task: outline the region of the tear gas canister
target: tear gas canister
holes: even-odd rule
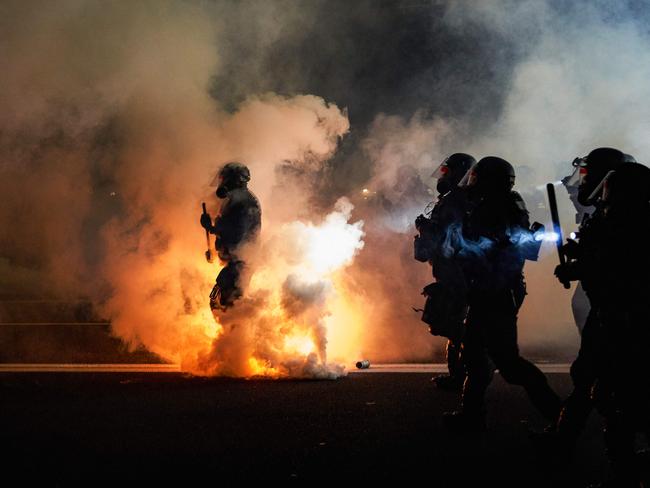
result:
[[[366,359],[356,362],[356,365],[357,369],[367,369],[370,367],[370,363],[369,360]]]

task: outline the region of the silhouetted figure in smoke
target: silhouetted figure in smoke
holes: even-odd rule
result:
[[[584,216],[577,235],[578,240],[570,240],[562,247],[567,260],[566,265],[556,267],[555,273],[562,282],[579,280],[590,301],[590,310],[582,330],[579,354],[571,366],[570,372],[575,388],[564,403],[557,425],[549,427],[546,433],[535,439],[542,447],[548,447],[548,453],[566,459],[571,453],[578,437],[582,431],[593,406],[590,396],[597,372],[597,362],[602,344],[602,326],[600,318],[601,299],[595,291],[599,280],[597,264],[602,247],[602,209],[598,200],[593,194],[605,176],[624,162],[625,156],[621,151],[611,148],[596,148],[587,157],[575,159],[573,163],[576,169],[571,180],[578,183],[575,199],[583,208],[594,207],[594,211]]]
[[[595,269],[587,270],[593,274],[590,294],[597,297],[602,325],[601,339],[596,364],[596,381],[593,393],[594,403],[605,419],[605,442],[614,477],[606,486],[627,487],[650,486],[650,464],[648,456],[635,456],[635,435],[643,432],[650,441],[650,305],[648,301],[650,297],[650,256],[647,245],[650,240],[650,169],[638,163],[624,163],[606,177],[602,185],[601,218],[598,253],[594,258]]]
[[[595,210],[594,205],[584,205],[579,202],[578,197],[578,192],[581,181],[581,171],[586,172],[586,163],[581,162],[584,158],[576,158],[574,161],[575,169],[573,173],[565,177],[561,180],[576,211],[575,218],[575,223],[581,225]],[[575,289],[572,299],[572,311],[576,325],[581,335],[587,320],[591,306],[586,293],[580,281]],[[628,154],[623,154],[623,160],[626,162],[636,162],[635,158]],[[603,152],[598,149],[595,156]]]
[[[243,293],[241,279],[241,275],[245,265],[240,254],[241,246],[255,238],[259,232],[261,225],[261,211],[259,203],[255,196],[247,187],[250,177],[250,171],[245,165],[235,162],[229,162],[218,173],[219,185],[216,191],[217,198],[224,199],[221,207],[220,214],[216,217],[213,225],[211,216],[205,212],[201,217],[201,225],[211,233],[216,235],[215,246],[219,259],[226,264],[217,277],[215,285],[210,295],[210,305],[213,310],[219,309],[224,310],[232,306]]]
[[[575,223],[581,225],[584,219],[595,210],[593,206],[583,206],[578,200],[578,189],[580,181],[580,170],[577,166],[575,171],[561,180],[567,191],[570,200],[574,206],[576,211],[575,218]],[[589,311],[591,307],[586,293],[580,281],[575,289],[571,302],[572,312],[577,329],[581,336],[589,315]]]
[[[416,259],[430,262],[436,283],[426,287],[423,293],[428,296],[423,319],[429,323],[431,334],[448,338],[446,351],[449,374],[435,377],[434,381],[437,386],[444,389],[456,390],[462,387],[466,375],[461,353],[461,346],[467,309],[467,293],[468,289],[461,265],[456,256],[459,247],[449,239],[451,227],[461,227],[467,205],[466,191],[457,185],[476,161],[472,156],[462,153],[455,153],[445,159],[432,175],[437,181],[438,200],[427,216],[420,214],[414,223],[420,234],[416,239]]]
[[[506,382],[523,386],[534,404],[544,416],[551,420],[556,419],[560,411],[561,401],[549,386],[543,373],[534,365],[520,356],[517,341],[517,314],[526,293],[523,277],[524,259],[536,259],[542,241],[535,241],[534,232],[539,228],[529,229],[528,212],[520,195],[512,190],[515,178],[514,168],[505,160],[495,157],[487,157],[480,160],[470,172],[468,183],[469,210],[464,221],[463,232],[464,244],[462,253],[466,263],[466,274],[469,285],[469,311],[466,323],[466,333],[463,342],[463,354],[467,370],[467,377],[464,383],[461,410],[446,413],[443,420],[447,427],[459,431],[479,431],[485,429],[485,392],[492,378],[493,368],[490,358]]]

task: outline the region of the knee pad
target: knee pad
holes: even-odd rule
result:
[[[242,296],[242,291],[240,285],[240,274],[243,267],[243,263],[237,262],[229,262],[221,271],[217,277],[216,282],[210,294],[210,306],[213,311],[219,309],[224,310],[233,305],[236,300]]]

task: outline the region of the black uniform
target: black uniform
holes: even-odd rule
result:
[[[650,169],[635,163],[627,163],[620,166],[612,177],[611,190],[615,195],[605,202],[602,218],[599,252],[594,260],[598,270],[594,276],[592,292],[600,303],[601,333],[601,345],[595,366],[596,380],[594,391],[595,404],[606,420],[605,441],[617,486],[647,486],[650,481],[650,466],[641,464],[634,451],[636,432],[642,432],[650,436],[650,306],[650,293],[650,255],[647,248],[650,237]],[[632,228],[635,233],[631,236],[626,235]]]
[[[216,236],[215,246],[220,258],[224,260],[237,259],[237,250],[241,244],[255,237],[259,231],[261,224],[261,212],[259,202],[253,193],[247,187],[232,189],[228,194],[215,221],[212,231]]]
[[[520,356],[517,341],[517,315],[526,293],[523,277],[524,258],[531,252],[526,246],[536,246],[529,231],[529,220],[525,205],[518,193],[510,191],[484,196],[477,201],[465,218],[464,235],[469,243],[466,247],[467,274],[470,285],[467,329],[463,345],[468,376],[464,384],[461,413],[465,416],[481,420],[485,415],[484,395],[492,377],[491,360],[507,382],[523,386],[535,406],[549,419],[556,419],[560,408],[560,400],[549,386],[543,373],[533,364]]]
[[[571,304],[574,321],[580,335],[582,335],[584,327],[587,321],[591,306],[585,291],[581,283],[578,283],[574,291]],[[583,206],[578,200],[578,185],[571,183],[571,176],[567,176],[561,180],[566,189],[569,197],[576,211],[575,218],[575,223],[583,226],[590,215],[596,209],[592,206]]]
[[[553,448],[557,451],[560,447],[570,451],[584,428],[587,418],[593,407],[590,396],[597,373],[596,364],[603,345],[603,332],[601,316],[601,295],[597,290],[601,283],[600,268],[602,245],[605,234],[603,220],[603,210],[597,198],[592,198],[592,194],[610,171],[622,164],[626,156],[621,151],[611,148],[596,148],[587,157],[574,160],[576,171],[584,171],[584,177],[577,186],[565,183],[571,199],[578,212],[576,219],[581,218],[578,242],[573,241],[566,244],[563,248],[568,260],[566,264],[556,267],[556,274],[563,282],[578,280],[589,300],[590,308],[582,330],[579,354],[571,367],[571,375],[575,388],[564,403],[556,428],[561,444]],[[589,207],[596,207],[590,215],[585,214]]]
[[[210,216],[206,213],[201,216],[201,225],[211,233],[216,235],[215,245],[219,258],[225,265],[217,277],[215,285],[210,295],[210,305],[212,310],[220,309],[224,310],[232,306],[243,293],[241,278],[245,263],[242,258],[241,253],[242,245],[254,239],[259,232],[261,225],[261,211],[259,203],[255,196],[247,187],[247,183],[250,179],[250,173],[247,167],[239,163],[233,162],[225,165],[219,172],[220,184],[216,192],[218,197],[224,199],[221,208],[220,213],[216,218],[213,226]]]
[[[466,375],[461,353],[461,344],[464,333],[464,323],[467,312],[467,296],[468,288],[462,267],[456,255],[461,248],[456,237],[461,227],[467,203],[466,191],[456,187],[439,198],[428,219],[418,219],[418,226],[423,237],[430,239],[428,256],[436,283],[437,300],[443,302],[444,312],[438,310],[439,315],[444,315],[444,321],[440,316],[429,326],[432,334],[448,337],[446,352],[449,375],[447,384],[437,380],[440,387],[459,389],[463,383]]]
[[[636,432],[643,432],[648,436],[650,432],[650,313],[648,277],[650,273],[650,263],[647,247],[649,236],[650,213],[644,216],[645,225],[638,236],[639,241],[629,242],[622,238],[622,232],[629,229],[629,225],[639,224],[638,220],[622,216],[607,223],[607,238],[604,242],[601,271],[604,286],[601,309],[602,327],[602,345],[597,363],[594,396],[596,406],[605,419],[605,443],[615,476],[631,486],[639,486],[640,467],[634,453]],[[650,478],[646,472],[646,484]]]
[[[579,230],[579,240],[570,253],[572,259],[567,266],[572,279],[579,279],[582,286],[589,300],[590,308],[582,330],[579,352],[570,369],[574,389],[564,403],[557,426],[557,431],[566,441],[573,443],[584,428],[587,419],[593,407],[591,399],[591,390],[597,375],[596,367],[603,343],[599,293],[597,291],[600,270],[599,265],[604,229],[602,212],[599,208],[591,215],[584,218]]]
[[[433,378],[437,387],[456,390],[462,386],[466,375],[461,352],[461,343],[464,332],[464,323],[467,313],[467,283],[457,256],[461,248],[458,238],[467,205],[467,192],[458,185],[476,161],[471,155],[464,153],[454,153],[445,159],[431,176],[437,179],[438,200],[427,218],[421,215],[416,219],[416,226],[421,234],[416,240],[416,259],[429,262],[432,266],[433,276],[436,281],[424,289],[427,300],[422,319],[430,325],[430,333],[448,338],[446,353],[449,375],[439,375]]]

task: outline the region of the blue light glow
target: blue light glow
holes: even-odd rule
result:
[[[553,242],[557,242],[559,238],[559,234],[555,232],[541,232],[535,234],[535,240],[538,241]]]

